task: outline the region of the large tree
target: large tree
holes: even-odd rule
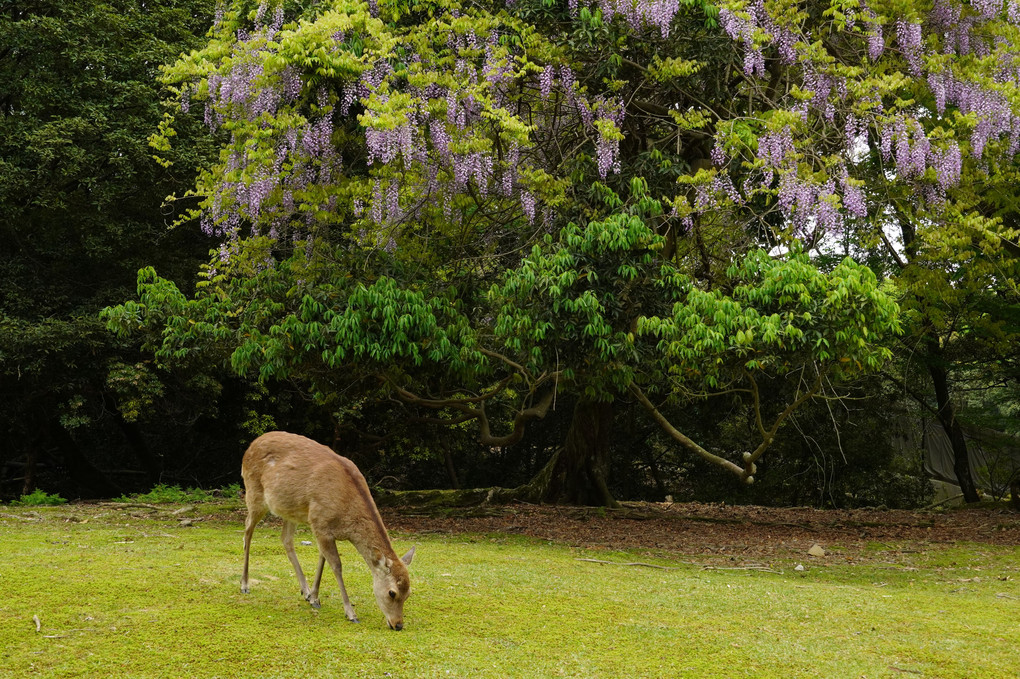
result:
[[[111,325],[123,332],[144,328],[163,362],[228,356],[235,371],[264,379],[299,378],[318,400],[341,411],[366,398],[395,399],[433,414],[418,421],[479,424],[483,445],[508,445],[562,399],[574,408],[573,426],[529,490],[538,499],[612,503],[605,479],[614,412],[621,402],[637,404],[680,444],[745,480],[792,411],[810,399],[835,395],[833,383],[876,368],[889,353],[881,343],[898,328],[896,309],[871,272],[847,260],[821,271],[807,253],[841,243],[860,253],[892,226],[946,235],[947,252],[980,244],[980,256],[997,256],[1016,231],[975,203],[1011,191],[1007,181],[978,181],[1012,165],[1016,150],[1015,6],[842,1],[822,3],[514,2],[268,2],[225,5],[205,46],[165,72],[180,99],[179,121],[199,117],[224,140],[219,163],[203,174],[193,194],[202,204],[189,215],[223,244],[192,298],[149,268],[140,275],[140,299],[109,311]],[[684,404],[716,394],[743,403],[755,433],[742,456],[693,441],[676,425]],[[762,403],[760,384],[779,379],[781,400]],[[156,143],[170,149],[172,120]]]
[[[224,241],[193,298],[149,269],[140,275],[140,300],[109,311],[110,324],[123,331],[148,327],[159,358],[166,362],[227,355],[235,371],[265,379],[299,377],[319,400],[342,410],[351,401],[378,393],[433,412],[432,422],[478,422],[484,446],[509,445],[561,398],[573,403],[574,419],[562,446],[528,490],[537,499],[613,503],[605,478],[614,404],[623,398],[638,403],[678,442],[748,481],[757,461],[795,407],[821,394],[831,380],[878,367],[888,351],[874,342],[897,328],[896,309],[870,272],[849,261],[822,273],[796,245],[776,258],[752,249],[760,230],[729,218],[693,220],[686,195],[708,195],[701,186],[676,194],[676,180],[707,164],[715,112],[692,108],[696,91],[717,97],[752,80],[732,68],[742,57],[716,23],[712,5],[618,13],[541,4],[466,7],[453,2],[371,4],[339,2],[309,6],[235,3],[219,16],[208,45],[166,71],[180,96],[182,117],[199,115],[212,130],[228,135],[219,163],[203,175],[195,192],[203,204],[192,215]],[[667,415],[668,405],[717,391],[743,397],[757,424],[758,440],[734,463],[684,436]],[[762,405],[757,380],[778,375],[790,380],[787,401]]]

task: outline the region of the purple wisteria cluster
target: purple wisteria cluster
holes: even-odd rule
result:
[[[896,23],[896,37],[902,58],[907,62],[909,74],[919,78],[922,74],[922,66],[921,62],[923,53],[922,40],[922,28],[920,24],[899,19]]]
[[[771,43],[776,50],[783,64],[793,64],[797,57],[796,44],[799,38],[791,29],[774,21],[765,6],[763,0],[754,0],[742,11],[736,12],[726,7],[720,9],[719,20],[726,33],[735,41],[743,43],[745,51],[743,70],[748,76],[765,77],[765,61],[763,49],[755,40],[755,30],[762,30],[771,37]]]
[[[619,144],[619,133],[624,117],[624,107],[622,101],[609,99],[603,96],[589,97],[582,95],[576,86],[577,77],[568,66],[555,67],[548,64],[538,76],[538,87],[542,100],[549,110],[553,110],[554,97],[560,97],[564,105],[577,117],[586,133],[595,136],[596,167],[601,179],[605,180],[610,173],[617,173],[621,171]],[[558,91],[554,92],[555,83],[559,84]]]
[[[863,7],[863,15],[868,21],[869,29],[866,34],[867,50],[868,57],[873,63],[881,58],[885,50],[885,40],[882,27],[873,11],[869,8]]]
[[[476,131],[488,107],[499,107],[512,80],[509,61],[499,48],[496,32],[483,39],[472,31],[461,33],[450,31],[445,45],[455,56],[454,73],[461,86],[443,86],[433,83],[423,88],[408,88],[412,99],[400,109],[403,120],[394,126],[391,115],[387,115],[389,96],[377,91],[386,78],[366,79],[365,115],[361,118],[365,131],[367,162],[390,176],[390,190],[385,209],[374,208],[372,214],[374,221],[393,224],[405,217],[421,217],[419,213],[396,210],[400,181],[410,182],[419,194],[432,197],[419,208],[429,209],[438,202],[447,218],[454,218],[453,196],[472,191],[483,200],[494,194],[506,198],[518,197],[527,215],[528,201],[522,197],[518,180],[519,146],[511,142],[502,158],[496,155]],[[436,105],[437,101],[445,105],[445,115]]]
[[[482,38],[471,31],[460,33],[450,31],[445,46],[455,57],[453,71],[460,86],[441,86],[434,83],[414,93],[411,106],[403,110],[407,122],[388,128],[383,125],[385,97],[371,97],[366,100],[366,146],[369,162],[391,166],[390,171],[403,172],[405,180],[417,181],[416,193],[433,197],[422,208],[440,204],[447,219],[453,218],[454,195],[472,193],[484,200],[493,197],[518,200],[524,216],[531,222],[537,215],[537,197],[520,179],[521,146],[510,139],[496,144],[484,134],[485,118],[503,108],[509,100],[509,91],[514,81],[508,53],[499,48],[496,32]],[[577,80],[569,69],[546,66],[538,76],[541,100],[547,107],[556,98],[573,110],[586,129],[597,130],[596,121],[603,120],[617,124],[623,108],[600,100],[590,101],[579,94],[574,84]],[[599,134],[596,142],[600,173],[619,168],[618,141]]]
[[[317,209],[333,209],[337,198],[329,197],[321,204],[302,203],[301,197],[311,185],[328,183],[342,171],[342,158],[333,143],[334,121],[327,93],[320,89],[314,97],[314,112],[310,112],[303,127],[289,129],[276,140],[271,156],[254,159],[250,133],[239,133],[238,125],[230,125],[231,151],[225,163],[224,180],[213,186],[213,195],[207,200],[200,222],[203,232],[233,241],[239,237],[242,223],[248,224],[256,234],[265,225],[267,235],[277,239],[294,215],[302,213],[306,225],[310,225]],[[226,121],[252,121],[265,133],[271,128],[271,120],[281,109],[298,104],[306,87],[300,71],[290,64],[275,72],[266,72],[263,58],[282,28],[284,17],[282,5],[276,6],[269,23],[263,23],[269,14],[267,2],[262,2],[257,13],[255,31],[238,30],[231,57],[221,71],[215,71],[208,76],[205,122],[214,131],[223,127]]]
[[[791,224],[795,229],[804,230],[814,227],[819,227],[830,231],[842,228],[844,218],[838,207],[840,203],[854,216],[863,217],[868,214],[863,191],[851,181],[845,164],[840,165],[836,173],[836,178],[830,178],[823,182],[803,178],[797,173],[798,153],[791,128],[786,125],[782,130],[764,133],[759,139],[756,160],[761,169],[759,179],[750,178],[744,189],[749,193],[759,188],[768,189],[775,187],[777,204],[791,218]],[[734,190],[728,188],[725,192],[734,203],[741,203],[734,196]]]
[[[218,181],[211,184],[200,222],[204,231],[233,242],[245,227],[273,238],[312,238],[321,224],[360,224],[363,242],[392,248],[401,225],[442,216],[447,220],[458,220],[463,196],[515,204],[529,223],[550,210],[539,210],[539,193],[523,172],[534,158],[518,134],[506,134],[493,121],[511,116],[508,107],[521,85],[512,48],[500,45],[498,29],[484,34],[453,28],[430,37],[438,49],[450,57],[453,79],[445,64],[434,72],[415,53],[405,57],[398,73],[392,51],[375,53],[365,48],[361,76],[321,87],[298,66],[275,57],[284,16],[279,5],[274,12],[263,1],[253,30],[237,30],[230,54],[206,80],[205,89],[184,89],[182,109],[201,91],[206,100],[206,122],[212,130],[228,131],[232,138]],[[623,111],[622,103],[584,96],[569,68],[548,66],[538,74],[536,110],[557,108],[559,115],[573,116],[594,142],[598,170],[602,177],[619,170],[619,128]],[[331,49],[349,50],[353,34],[335,31]],[[363,132],[363,147],[358,141],[357,130]],[[348,157],[347,175],[341,151]],[[369,223],[388,228],[373,231]]]
[[[931,145],[922,126],[916,120],[903,116],[895,118],[881,130],[880,148],[883,160],[888,162],[894,158],[897,175],[905,179],[923,175],[927,168],[928,156]]]
[[[375,122],[384,120],[386,96],[371,96],[365,99],[366,113],[364,118],[368,163],[391,166],[390,170],[417,177],[417,193],[435,198],[421,207],[425,209],[438,202],[442,206],[447,219],[453,217],[452,205],[455,195],[472,192],[483,200],[492,196],[517,200],[527,220],[533,222],[538,212],[536,195],[520,179],[521,146],[512,140],[501,144],[502,154],[494,154],[492,143],[479,136],[485,117],[508,101],[507,92],[513,81],[507,56],[498,49],[495,33],[484,39],[469,31],[463,34],[449,34],[447,46],[456,56],[454,71],[461,86],[442,87],[434,83],[414,93],[411,106],[403,110],[407,120],[393,128]],[[601,178],[620,169],[618,130],[623,116],[623,104],[602,98],[588,98],[577,90],[575,76],[568,67],[543,67],[537,77],[541,106],[551,110],[556,102],[575,115],[581,124],[595,139],[596,165]],[[477,51],[483,52],[481,60],[470,56]],[[420,216],[405,211],[404,216]]]
[[[927,17],[886,20],[864,4],[845,18],[848,41],[862,40],[870,61],[886,58],[902,60],[904,72],[916,79],[924,78],[934,98],[935,112],[885,103],[879,95],[863,94],[843,120],[843,159],[829,166],[828,179],[815,179],[808,172],[803,178],[797,164],[797,140],[789,127],[759,136],[754,173],[741,186],[745,196],[760,190],[775,192],[777,202],[795,227],[840,228],[839,203],[851,216],[864,217],[868,213],[864,191],[849,177],[854,165],[864,157],[871,142],[896,178],[916,184],[920,198],[937,205],[945,200],[947,191],[960,183],[965,155],[958,134],[936,133],[930,137],[925,128],[947,115],[950,107],[974,121],[969,130],[969,153],[979,159],[993,140],[1011,157],[1020,151],[1020,118],[997,85],[1020,83],[1020,60],[1007,51],[1000,54],[998,71],[971,79],[960,73],[956,61],[947,62],[931,51],[940,48],[944,55],[987,57],[1003,42],[1002,31],[984,30],[987,22],[1004,20],[1020,26],[1020,0],[974,0],[966,4],[953,0],[937,0]],[[803,89],[812,93],[810,99],[792,104],[805,124],[812,127],[811,112],[830,125],[838,124],[836,102],[849,100],[849,85],[837,71],[814,57],[809,36],[798,42],[799,26],[781,26],[770,15],[763,0],[754,0],[746,5],[731,5],[720,10],[720,23],[727,34],[744,48],[744,73],[751,78],[766,77],[766,56],[771,52],[782,64],[799,64]],[[710,204],[709,195],[739,203],[730,187],[716,176],[701,188],[693,209],[700,211]],[[719,138],[711,154],[718,173],[727,171],[733,151]],[[892,45],[886,45],[882,24],[894,35]]]
[[[639,30],[647,26],[658,28],[664,38],[669,36],[671,23],[678,12],[680,8],[679,0],[640,0],[636,2],[632,0],[597,0],[597,5],[606,20],[610,21],[616,16],[620,16],[634,29]],[[576,11],[576,0],[572,0],[571,10]]]
[[[971,151],[975,157],[980,157],[989,139],[1004,137],[1008,139],[1008,152],[1011,156],[1020,150],[1020,118],[1013,110],[1007,98],[1001,93],[976,82],[958,79],[950,70],[939,73],[928,73],[927,81],[935,97],[937,110],[941,116],[949,105],[954,106],[963,114],[973,114],[977,120],[970,139]],[[1005,75],[1017,82],[1020,78],[1020,73],[1015,72]]]
[[[252,53],[239,50],[237,56],[244,54],[249,58],[241,58],[233,61],[227,74],[213,73],[208,77],[209,101],[206,108],[205,121],[210,128],[218,127],[223,121],[222,116],[233,107],[231,114],[253,119],[264,113],[274,114],[280,104],[281,94],[296,97],[294,80],[298,73],[292,69],[279,77],[285,81],[284,88],[259,86],[259,81],[264,75],[263,65]],[[269,4],[263,0],[257,11],[255,32],[239,30],[237,35],[238,43],[260,43],[272,41],[277,37],[283,25],[284,17],[282,4],[276,8],[271,23],[264,23]],[[222,19],[222,9],[218,9],[218,24]]]
[[[835,117],[836,108],[834,102],[834,96],[843,99],[847,96],[846,84],[844,80],[837,78],[819,69],[814,68],[810,63],[806,63],[803,68],[804,88],[814,93],[810,102],[805,102],[799,106],[801,113],[802,119],[807,120],[811,108],[820,112],[827,121],[832,122]]]
[[[622,103],[618,102],[611,103],[604,99],[598,99],[595,107],[598,124],[587,123],[598,131],[598,136],[596,142],[596,156],[597,168],[601,179],[605,180],[609,173],[619,173],[621,169],[620,156],[620,145],[619,130],[623,120],[624,110]],[[590,110],[586,103],[580,108],[585,111]]]

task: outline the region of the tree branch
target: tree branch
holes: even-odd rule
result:
[[[745,369],[743,372],[751,385],[751,389],[756,425],[760,434],[764,439],[767,435],[761,416],[760,401],[760,396],[758,386],[752,375]]]
[[[484,445],[496,447],[511,445],[519,441],[523,436],[528,422],[533,419],[542,419],[547,413],[554,399],[556,391],[555,386],[547,392],[536,404],[518,411],[514,418],[512,431],[508,435],[498,436],[492,434],[489,418],[485,408],[485,402],[502,392],[510,381],[512,376],[505,379],[493,390],[483,395],[456,399],[432,399],[424,398],[394,384],[392,386],[398,397],[404,402],[433,409],[451,408],[461,412],[464,416],[447,420],[439,418],[426,418],[426,421],[447,425],[456,425],[475,418],[479,423],[480,431],[478,441]]]
[[[503,391],[512,379],[513,374],[502,380],[494,389],[489,392],[476,396],[442,399],[435,399],[419,396],[395,384],[391,380],[387,380],[400,399],[407,402],[433,409],[454,408],[468,413],[467,404],[484,402],[494,397]]]
[[[517,363],[500,353],[480,347],[479,352],[488,357],[498,359],[519,373],[530,381],[531,376],[529,371],[523,366]]]
[[[758,387],[751,375],[745,371],[746,376],[750,382],[754,413],[758,429],[762,437],[761,443],[751,452],[743,453],[743,467],[722,457],[709,452],[674,427],[647,397],[636,384],[631,384],[629,390],[668,434],[685,447],[707,461],[734,473],[743,481],[749,484],[753,482],[756,471],[756,462],[770,445],[783,422],[804,403],[815,396],[820,389],[824,378],[824,371],[819,371],[815,380],[809,389],[801,394],[784,409],[773,423],[770,429],[766,430],[762,419]]]
[[[806,401],[814,397],[820,389],[824,378],[824,371],[819,370],[815,380],[810,389],[791,402],[777,418],[768,432],[763,432],[763,440],[753,452],[744,454],[745,469],[750,469],[750,474],[754,473],[755,462],[757,461],[772,442],[782,423]],[[755,413],[757,420],[761,421],[759,406],[756,400],[755,405]]]
[[[753,477],[747,470],[722,457],[712,454],[675,428],[647,397],[637,385],[633,383],[629,386],[630,391],[652,416],[664,431],[686,448],[709,462],[734,473],[746,483],[753,483]]]
[[[514,418],[513,429],[510,434],[499,437],[491,435],[489,423],[483,404],[478,410],[480,414],[479,418],[481,431],[478,440],[485,445],[499,447],[510,445],[519,441],[523,436],[528,421],[535,419],[542,419],[547,413],[555,395],[555,389],[550,389],[537,404],[529,408],[520,410]]]
[[[892,382],[899,387],[906,393],[915,399],[918,404],[928,411],[934,416],[938,417],[938,410],[929,404],[925,395],[915,390],[904,381],[885,371],[881,371],[881,375]]]

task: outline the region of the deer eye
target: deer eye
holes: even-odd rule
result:
[[[391,590],[389,592],[389,596],[391,599],[395,599],[397,594],[395,591]]]

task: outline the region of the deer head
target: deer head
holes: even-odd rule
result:
[[[413,546],[402,558],[396,559],[377,553],[373,569],[373,589],[379,607],[386,619],[388,626],[395,631],[403,630],[403,606],[410,593],[409,589],[410,583],[408,572],[408,567],[412,561],[415,550]]]

